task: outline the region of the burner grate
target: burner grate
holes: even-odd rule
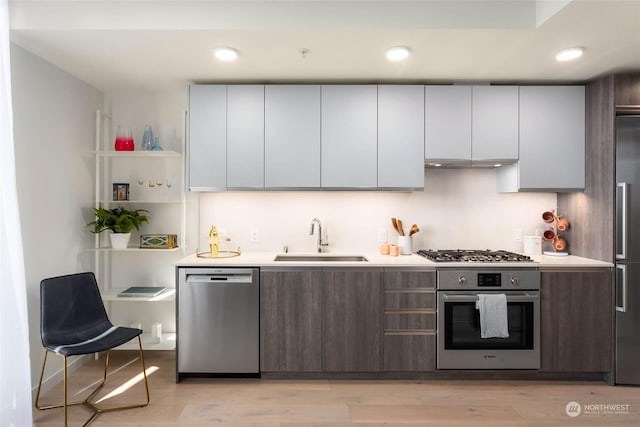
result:
[[[430,250],[419,250],[417,254],[435,262],[532,262],[531,258],[528,256],[512,252],[501,250],[496,251],[488,250]]]

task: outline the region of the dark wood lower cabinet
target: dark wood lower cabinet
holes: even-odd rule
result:
[[[327,372],[377,372],[382,370],[382,331],[383,327],[382,294],[382,270],[357,269],[359,270],[329,270],[323,272],[323,295],[324,307],[322,327],[323,347],[323,370]]]
[[[544,271],[541,275],[541,370],[555,372],[608,372],[612,370],[612,359],[614,340],[613,272],[607,269],[593,271]]]
[[[387,372],[427,372],[435,370],[436,348],[436,271],[406,271],[389,269],[384,272],[384,341],[383,370]]]
[[[426,372],[435,370],[436,344],[435,333],[431,334],[385,334],[384,339],[384,363],[383,370],[389,372]]]
[[[267,372],[322,372],[322,336],[321,332],[322,316],[322,271],[261,271],[261,335],[261,370]]]
[[[355,270],[331,270],[319,269],[261,270],[261,371],[266,372],[379,372],[382,368],[382,270],[359,269]]]

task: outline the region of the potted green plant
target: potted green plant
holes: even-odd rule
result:
[[[149,211],[142,209],[128,210],[121,206],[112,209],[98,208],[94,208],[96,219],[86,225],[92,233],[99,233],[106,230],[110,230],[113,232],[110,236],[112,248],[117,249],[123,249],[127,247],[130,237],[131,232],[134,228],[139,231],[141,224],[149,222]]]

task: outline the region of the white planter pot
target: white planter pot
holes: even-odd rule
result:
[[[130,239],[131,233],[114,233],[110,234],[111,244],[111,245],[113,249],[123,249],[127,248]]]

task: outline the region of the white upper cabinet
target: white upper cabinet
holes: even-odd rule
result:
[[[378,188],[424,188],[424,91],[421,85],[379,85],[378,93]]]
[[[435,86],[427,85],[425,89],[425,158],[429,160],[471,160],[471,106],[472,86],[448,85]]]
[[[473,86],[472,95],[472,148],[471,157],[473,161],[490,160],[499,160],[516,161],[518,157],[518,143],[519,97],[518,86]]]
[[[225,85],[191,85],[189,89],[189,115],[188,188],[192,191],[222,191],[226,189],[226,121],[227,117],[226,102],[226,93],[227,89]]]
[[[519,160],[516,166],[499,168],[498,177],[498,191],[576,191],[583,190],[585,185],[585,95],[584,86],[520,86],[520,99]]]
[[[320,188],[320,85],[266,85],[265,90],[265,188]]]
[[[425,86],[425,115],[426,119],[425,160],[456,163],[492,161],[499,160],[512,162],[518,160],[518,86],[460,86]]]
[[[229,85],[227,91],[227,188],[232,189],[264,189],[264,85]]]
[[[326,188],[376,188],[377,181],[377,85],[322,85],[321,153],[321,187]]]

